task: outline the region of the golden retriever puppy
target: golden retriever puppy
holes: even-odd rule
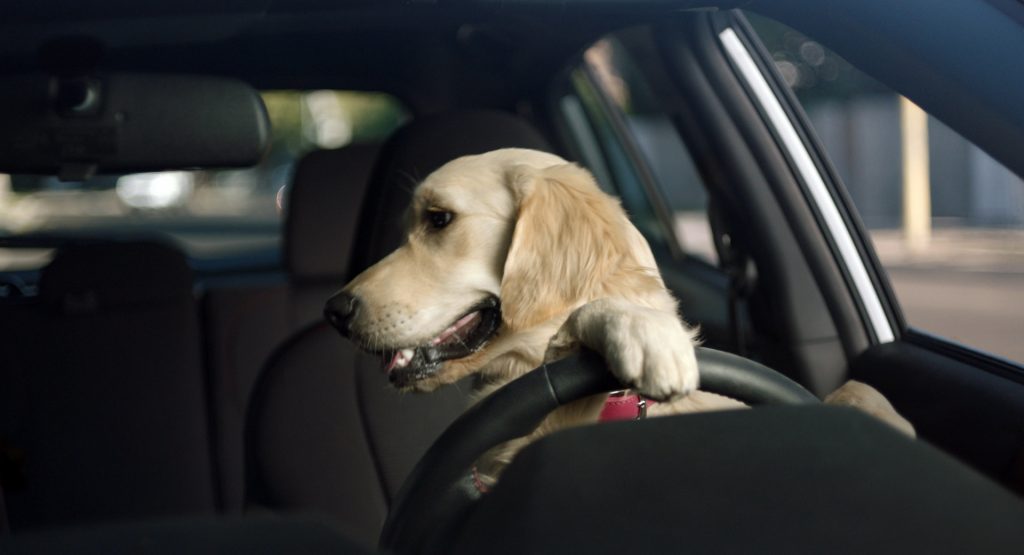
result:
[[[476,395],[483,396],[526,372],[583,344],[602,354],[616,378],[645,397],[659,401],[648,414],[744,407],[737,401],[701,391],[695,355],[696,330],[679,319],[676,301],[665,287],[648,244],[614,198],[601,191],[589,172],[552,154],[522,149],[507,149],[455,159],[429,176],[417,187],[407,217],[407,240],[402,246],[352,280],[328,303],[327,318],[363,349],[381,354],[390,382],[401,389],[427,391],[475,374]],[[532,436],[494,449],[478,463],[482,485],[489,485],[523,444],[558,428],[597,420],[607,396],[597,396],[554,411]]]

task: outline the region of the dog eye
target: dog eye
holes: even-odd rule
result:
[[[427,220],[434,229],[440,229],[445,227],[453,220],[453,213],[446,211],[427,211]]]

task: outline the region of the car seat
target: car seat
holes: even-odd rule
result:
[[[444,428],[467,406],[468,385],[448,386],[428,395],[399,394],[390,387],[377,357],[363,354],[325,323],[318,323],[295,335],[274,357],[261,375],[251,401],[246,438],[248,464],[247,499],[251,505],[286,512],[314,512],[327,515],[349,535],[366,545],[374,545],[392,500],[415,463]],[[402,240],[402,217],[415,183],[446,162],[458,157],[508,147],[549,149],[543,137],[526,122],[508,113],[485,111],[466,111],[424,117],[397,131],[383,146],[363,207],[350,267],[350,278],[398,246]]]
[[[11,529],[14,533],[32,528],[165,515],[213,515],[216,509],[205,381],[201,357],[197,307],[192,292],[192,273],[183,254],[174,247],[154,242],[100,241],[62,246],[41,273],[38,296],[3,308],[0,331],[4,346],[0,375],[0,443],[5,445],[0,473]]]
[[[336,149],[313,151],[302,157],[296,165],[285,205],[285,221],[282,235],[285,275],[253,282],[244,278],[205,287],[202,298],[206,343],[206,356],[212,391],[211,397],[222,510],[230,514],[240,513],[243,507],[244,474],[243,433],[248,400],[257,377],[273,352],[293,334],[322,319],[323,301],[345,280],[361,206],[379,148],[378,144],[355,144]]]

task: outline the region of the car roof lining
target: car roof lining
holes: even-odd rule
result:
[[[475,1],[403,4],[391,1],[261,0],[253,1],[232,0],[212,8],[200,0],[162,0],[147,3],[52,0],[23,6],[6,14],[0,28],[0,72],[15,73],[47,69],[38,52],[55,39],[70,37],[92,37],[105,51],[98,67],[106,70],[210,73],[238,78],[262,89],[300,89],[323,88],[385,91],[404,99],[416,113],[456,107],[506,107],[539,91],[565,61],[601,35],[624,25],[651,20],[652,14],[715,2],[654,0],[642,2],[581,1],[556,3]],[[60,56],[66,60],[77,55],[73,47]]]
[[[157,0],[150,2],[87,0],[49,0],[8,6],[0,30],[0,73],[39,70],[38,49],[57,36],[94,36],[109,49],[100,67],[112,69],[212,73],[241,78],[259,88],[341,88],[385,91],[404,99],[415,112],[461,107],[510,107],[521,99],[534,97],[573,54],[606,32],[684,9],[749,7],[822,39],[834,50],[921,105],[1021,175],[1024,161],[1016,155],[1024,146],[1024,106],[1015,100],[1024,94],[1024,72],[994,72],[1007,82],[999,87],[976,87],[977,79],[991,78],[987,60],[977,60],[976,30],[985,29],[985,49],[1024,49],[1024,35],[1018,32],[1024,13],[1018,0],[988,0],[969,5],[939,6],[927,0],[909,0],[895,7],[886,0],[814,3],[807,0],[560,0],[478,0],[402,2],[394,0],[229,0],[212,4],[201,0]],[[958,23],[940,36],[922,31],[921,19],[940,19],[955,7]],[[972,39],[975,48],[957,48]]]

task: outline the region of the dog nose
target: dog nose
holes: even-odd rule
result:
[[[326,304],[324,310],[324,315],[327,321],[343,335],[347,337],[350,335],[352,324],[358,312],[360,303],[357,297],[347,292],[339,292],[329,299]]]

